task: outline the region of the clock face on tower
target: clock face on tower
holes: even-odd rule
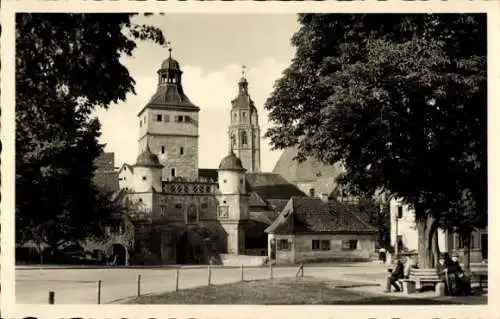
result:
[[[218,213],[218,217],[221,218],[228,218],[228,206],[219,206]]]

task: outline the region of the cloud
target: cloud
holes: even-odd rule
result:
[[[241,76],[241,66],[234,64],[229,64],[219,69],[206,73],[202,67],[190,65],[180,66],[183,70],[183,84],[185,93],[193,103],[200,107],[199,146],[199,168],[215,168],[228,151],[228,139],[227,134],[229,118],[230,102],[237,94],[237,83]],[[105,150],[109,152],[115,152],[117,167],[124,163],[133,163],[137,155],[138,124],[137,113],[149,100],[156,89],[157,81],[156,73],[153,73],[149,76],[134,76],[136,83],[136,95],[129,95],[126,102],[111,106],[108,111],[100,110],[97,113],[102,125],[102,131],[101,142],[107,144]],[[278,62],[273,58],[266,58],[256,65],[247,68],[246,76],[249,82],[249,90],[258,110],[261,131],[263,135],[269,125],[263,105],[273,88],[274,83],[281,75],[283,70],[287,67],[287,63]],[[261,140],[261,161],[263,171],[271,171],[281,152],[271,150],[267,140]]]

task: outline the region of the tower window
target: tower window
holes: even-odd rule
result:
[[[237,113],[234,113],[234,119],[237,119]]]
[[[242,112],[242,117],[245,118],[246,118],[246,112]]]
[[[165,146],[161,146],[161,153],[164,154],[165,154]]]
[[[142,120],[140,120],[140,127],[142,127]]]
[[[147,179],[146,176],[143,176],[142,179],[143,180],[145,181]]]
[[[160,122],[162,121],[162,115],[161,114],[157,114],[157,121]]]
[[[231,138],[231,144],[233,148],[236,147],[236,139],[235,135],[232,135]]]
[[[180,147],[180,155],[183,155],[184,153],[184,148],[182,147]]]
[[[171,168],[171,177],[175,177],[176,175],[176,169],[175,168]]]
[[[227,183],[227,180],[225,179],[224,178],[223,183]]]
[[[241,134],[241,144],[243,145],[247,145],[248,141],[247,134],[244,130]]]

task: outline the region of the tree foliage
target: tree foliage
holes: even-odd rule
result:
[[[300,159],[311,155],[327,163],[343,162],[346,168],[344,179],[359,193],[372,194],[381,190],[390,196],[401,199],[415,209],[421,258],[426,266],[433,262],[429,253],[437,226],[454,227],[460,221],[464,224],[484,225],[486,220],[487,157],[486,152],[486,16],[479,14],[421,14],[415,15],[389,14],[348,15],[334,14],[303,14],[298,17],[301,27],[291,40],[297,49],[295,58],[275,87],[265,106],[274,125],[266,134],[277,149],[298,145]]]
[[[92,112],[99,107],[107,108],[111,103],[125,100],[127,92],[134,92],[134,81],[125,66],[120,63],[120,57],[133,54],[137,40],[151,40],[162,45],[165,41],[161,30],[151,26],[134,24],[131,20],[132,14],[33,14],[24,13],[16,15],[16,234],[16,240],[20,243],[30,240],[56,248],[62,244],[82,240],[89,236],[104,237],[103,223],[120,211],[119,205],[110,201],[108,194],[101,193],[92,182],[95,158],[104,150],[97,140],[100,135],[100,125],[98,119],[93,117]]]

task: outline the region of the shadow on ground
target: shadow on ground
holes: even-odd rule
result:
[[[266,305],[332,305],[336,304],[349,305],[429,305],[438,304],[442,305],[487,304],[487,296],[479,295],[463,297],[414,297],[392,294],[374,293],[374,291],[353,290],[348,288],[337,288],[341,287],[361,287],[361,282],[334,281],[317,278],[284,278],[282,279],[251,281],[229,284],[195,288],[160,294],[146,295],[120,302],[128,304],[243,304]],[[373,284],[366,283],[368,287]]]

